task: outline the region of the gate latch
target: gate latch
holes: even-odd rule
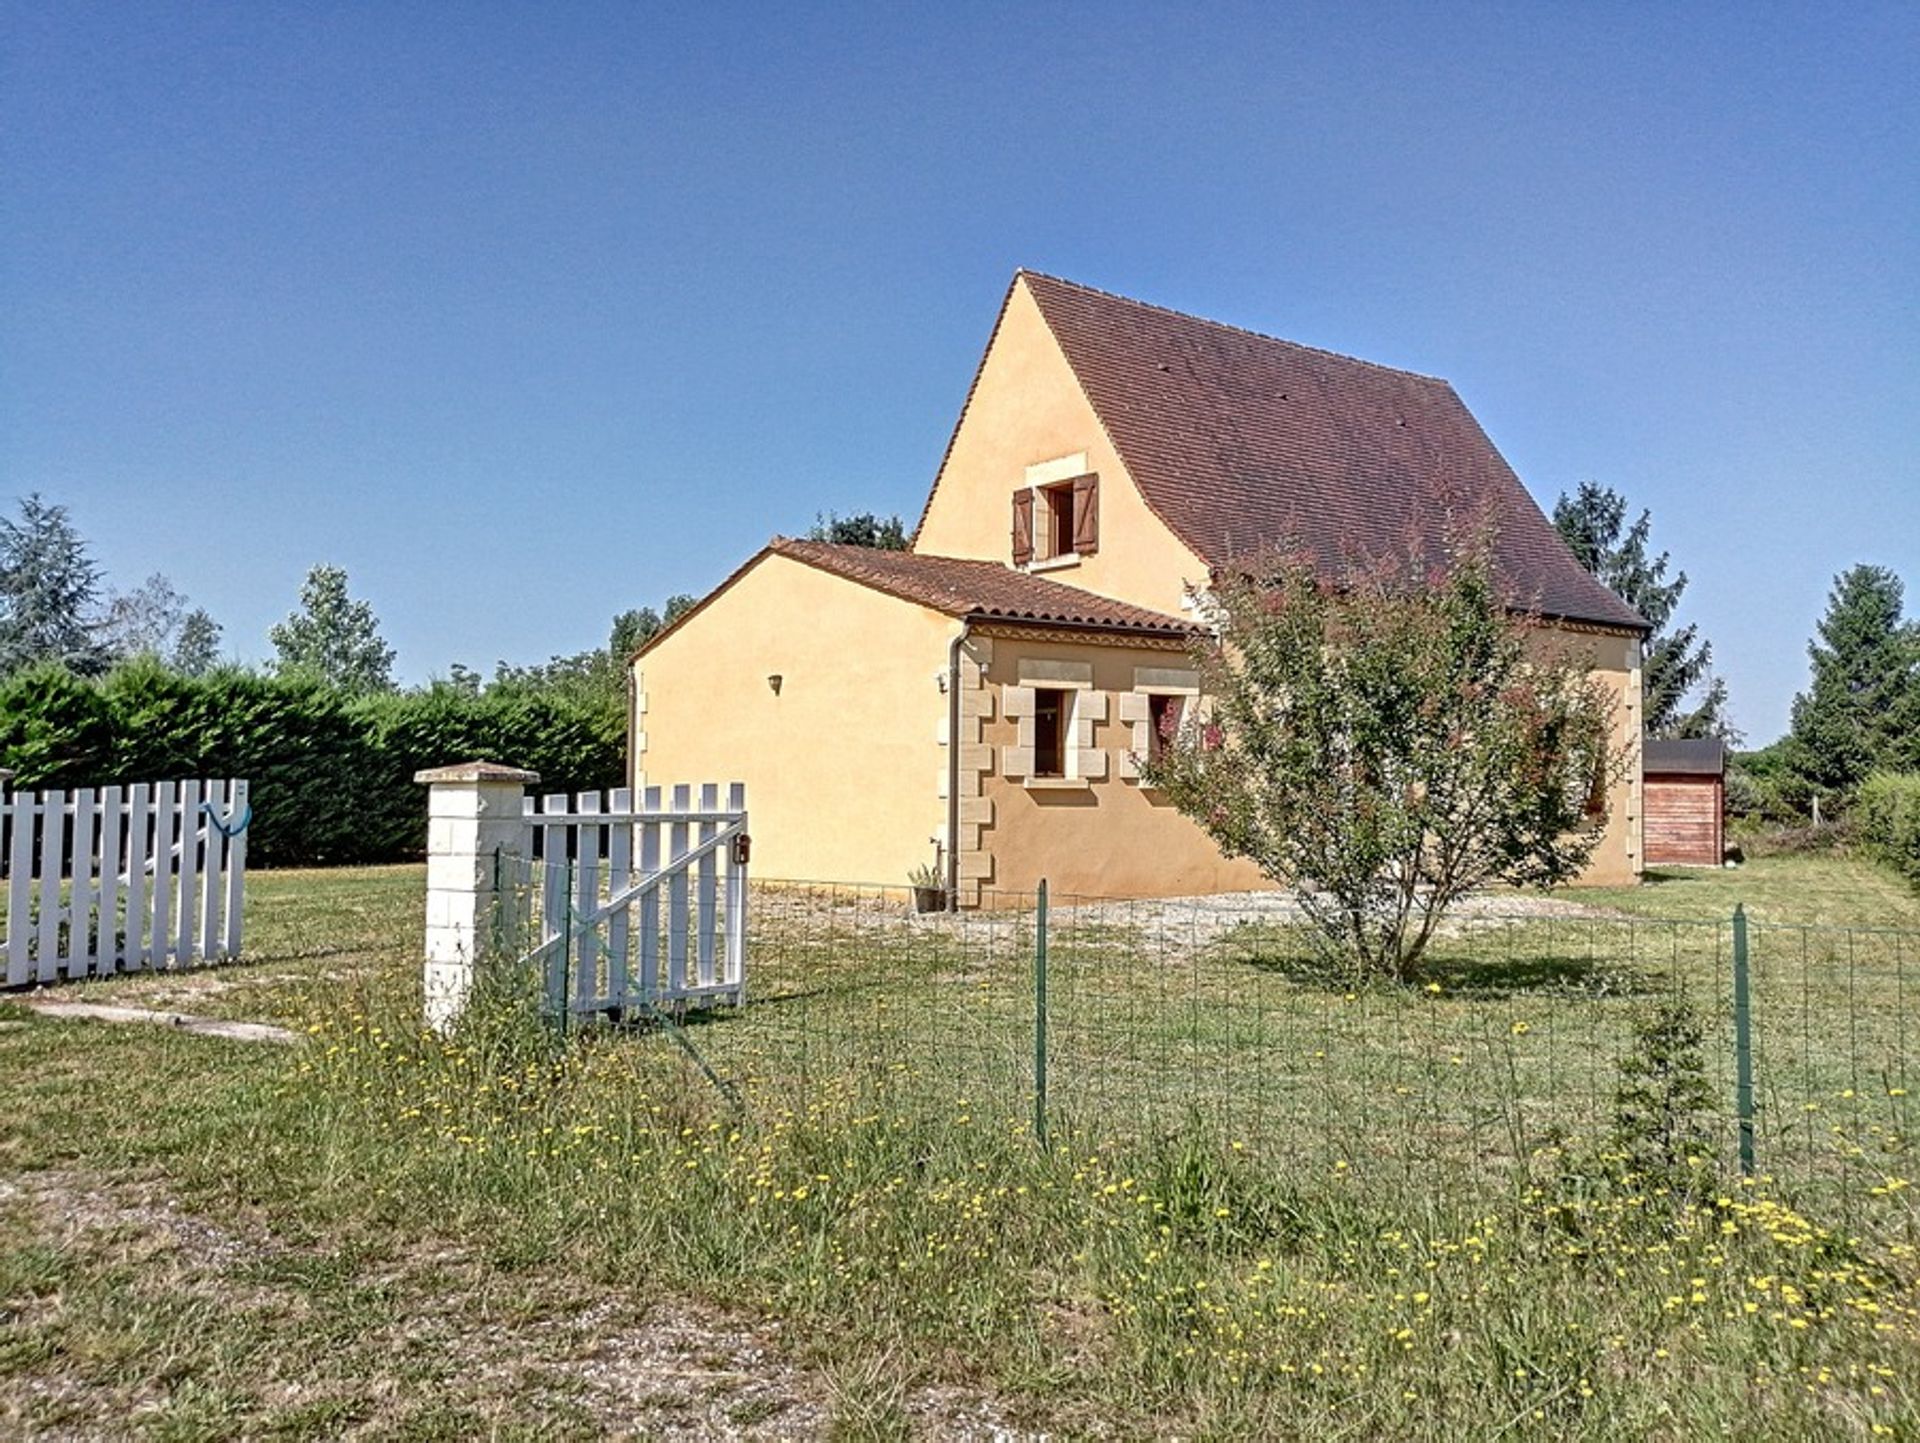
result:
[[[734,837],[733,844],[732,857],[733,865],[741,867],[748,865],[750,859],[751,845],[751,837],[744,832]]]

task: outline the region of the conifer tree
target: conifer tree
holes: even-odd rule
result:
[[[1732,736],[1725,684],[1711,675],[1712,644],[1700,638],[1696,624],[1668,629],[1689,580],[1685,572],[1670,573],[1669,553],[1650,554],[1650,512],[1645,510],[1628,526],[1624,496],[1590,481],[1581,483],[1573,495],[1561,495],[1554,508],[1553,523],[1580,563],[1646,619],[1652,627],[1643,655],[1643,726],[1648,735],[1667,737]]]
[[[1920,768],[1920,629],[1903,617],[1903,585],[1888,568],[1858,564],[1837,577],[1816,637],[1808,644],[1812,670],[1809,689],[1795,698],[1786,750],[1788,769],[1811,791],[1844,798],[1873,771]]]
[[[0,520],[0,676],[40,663],[55,662],[83,675],[101,671],[109,659],[97,633],[101,572],[64,506],[48,503],[37,492],[20,500],[17,517]]]

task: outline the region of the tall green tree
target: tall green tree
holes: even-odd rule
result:
[[[664,614],[650,606],[617,613],[612,620],[607,646],[569,655],[555,655],[542,664],[517,666],[502,660],[497,662],[492,684],[496,688],[530,694],[551,693],[578,704],[607,709],[624,718],[627,666],[632,654],[661,629],[696,604],[696,598],[677,594],[665,600]],[[456,665],[450,685],[466,690],[479,691],[478,675]]]
[[[185,615],[186,599],[163,573],[154,573],[132,591],[114,593],[107,601],[99,629],[100,642],[117,661],[139,656],[165,657],[170,651],[175,634]]]
[[[1873,771],[1920,768],[1920,628],[1903,618],[1904,585],[1892,571],[1878,565],[1857,565],[1837,577],[1816,637],[1810,642],[1811,678],[1808,690],[1795,698],[1785,753],[1789,770],[1814,793],[1845,798]]]
[[[816,518],[814,526],[809,530],[807,539],[886,550],[905,550],[908,544],[908,536],[898,514],[883,518],[872,512],[843,517],[830,512]]]
[[[189,677],[204,677],[219,665],[222,628],[204,608],[195,607],[183,617],[173,640],[171,661],[174,668]]]
[[[363,693],[392,690],[394,653],[380,635],[378,622],[370,603],[350,597],[346,570],[323,564],[312,567],[301,590],[300,608],[270,629],[269,638],[276,650],[276,668],[283,674],[310,676],[351,692]]]
[[[148,656],[190,676],[203,675],[217,665],[221,628],[204,608],[193,607],[164,574],[155,573],[133,591],[114,594],[108,601],[99,630],[100,640],[112,660],[117,663]]]
[[[101,571],[64,506],[50,504],[36,492],[20,500],[17,516],[0,520],[0,676],[40,663],[55,662],[85,676],[103,670],[109,659],[97,633]]]
[[[583,705],[618,708],[623,686],[621,668],[604,647],[573,654],[551,656],[545,664],[517,665],[498,660],[489,690],[504,693],[559,696]],[[461,674],[454,681],[462,682]]]
[[[651,606],[620,612],[614,617],[610,634],[609,649],[612,658],[623,667],[628,658],[661,629],[664,624],[660,615]]]
[[[1735,736],[1728,715],[1725,683],[1711,674],[1712,644],[1700,637],[1695,623],[1671,628],[1672,619],[1689,580],[1684,571],[1670,573],[1669,553],[1651,553],[1649,510],[1628,525],[1626,500],[1620,493],[1590,481],[1557,499],[1553,514],[1554,525],[1582,565],[1642,615],[1653,626],[1643,657],[1643,726],[1648,735],[1667,737]]]

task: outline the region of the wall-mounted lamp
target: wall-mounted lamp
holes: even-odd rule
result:
[[[784,675],[777,673],[767,675],[767,682],[773,693],[777,696],[781,693]]]

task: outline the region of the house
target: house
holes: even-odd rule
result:
[[[1278,543],[1308,548],[1331,573],[1356,559],[1439,538],[1447,514],[1492,518],[1498,571],[1617,692],[1616,737],[1634,763],[1609,793],[1607,830],[1585,877],[1595,883],[1626,883],[1640,873],[1640,617],[1582,569],[1448,384],[1022,271],[1013,279],[908,551],[890,553],[777,538],[634,657],[632,768],[636,785],[721,778],[747,782],[760,874],[797,880],[891,883],[939,856],[964,905],[991,905],[997,892],[1026,893],[1044,876],[1058,893],[1110,896],[1181,895],[1267,885],[1251,865],[1223,858],[1201,831],[1139,780],[1137,760],[1198,692],[1186,652],[1194,597],[1216,571]]]
[[[1726,749],[1722,739],[1711,738],[1694,740],[1645,740],[1643,747],[1645,861],[1651,865],[1688,865],[1721,866],[1725,856],[1724,822]]]

